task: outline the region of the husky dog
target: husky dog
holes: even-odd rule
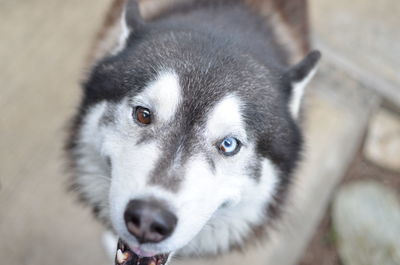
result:
[[[68,145],[68,149],[74,172],[73,187],[94,210],[97,217],[119,238],[115,262],[119,264],[167,264],[172,255],[189,256],[211,256],[244,247],[274,219],[282,206],[294,168],[300,157],[302,138],[297,122],[304,88],[314,73],[320,54],[315,50],[294,66],[289,66],[287,54],[274,38],[272,25],[265,24],[253,10],[239,0],[198,0],[179,4],[155,19],[145,22],[140,15],[136,1],[129,0],[124,8],[123,29],[118,46],[113,53],[97,62],[84,85],[84,96],[74,122]]]

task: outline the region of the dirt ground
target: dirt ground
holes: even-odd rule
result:
[[[308,246],[302,259],[299,263],[299,265],[342,265],[340,258],[335,245],[335,233],[332,225],[331,214],[331,206],[327,210],[314,235]],[[348,171],[341,184],[341,185],[345,185],[350,182],[368,180],[374,180],[386,185],[393,187],[400,193],[400,174],[395,172],[390,171],[373,164],[365,159],[360,151],[353,161]]]

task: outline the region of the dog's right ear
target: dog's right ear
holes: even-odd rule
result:
[[[300,107],[305,87],[315,74],[317,67],[318,62],[321,57],[321,53],[315,50],[310,53],[298,63],[294,66],[293,66],[286,72],[286,76],[290,82],[291,86],[291,95],[289,104],[290,110],[293,116],[293,117],[297,119],[300,109]]]
[[[120,33],[118,41],[118,45],[114,51],[114,53],[121,51],[125,47],[127,40],[132,32],[136,31],[145,24],[145,23],[140,13],[138,2],[137,0],[126,0],[122,12],[120,23]]]

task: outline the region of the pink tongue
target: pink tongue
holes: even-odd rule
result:
[[[145,252],[140,249],[141,248],[135,247],[137,248],[130,248],[131,251],[135,253],[139,256],[144,257],[151,257],[156,255],[155,253]]]

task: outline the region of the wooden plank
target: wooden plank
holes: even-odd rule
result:
[[[400,4],[398,0],[382,0],[378,3],[374,1],[356,0],[351,1],[343,0],[309,0],[312,29],[316,36],[317,46],[323,48],[327,57],[345,71],[349,72],[354,78],[383,96],[399,109],[400,105],[400,56],[398,44],[400,42],[399,23]]]
[[[330,61],[336,65],[336,67],[340,68],[345,71],[354,79],[361,83],[366,87],[374,91],[385,99],[389,104],[394,105],[395,108],[400,109],[400,84],[395,84],[394,82],[384,78],[384,76],[377,73],[372,73],[368,67],[364,67],[364,65],[358,65],[343,54],[331,48],[326,44],[320,41],[319,40],[317,46],[321,48],[326,59]]]

